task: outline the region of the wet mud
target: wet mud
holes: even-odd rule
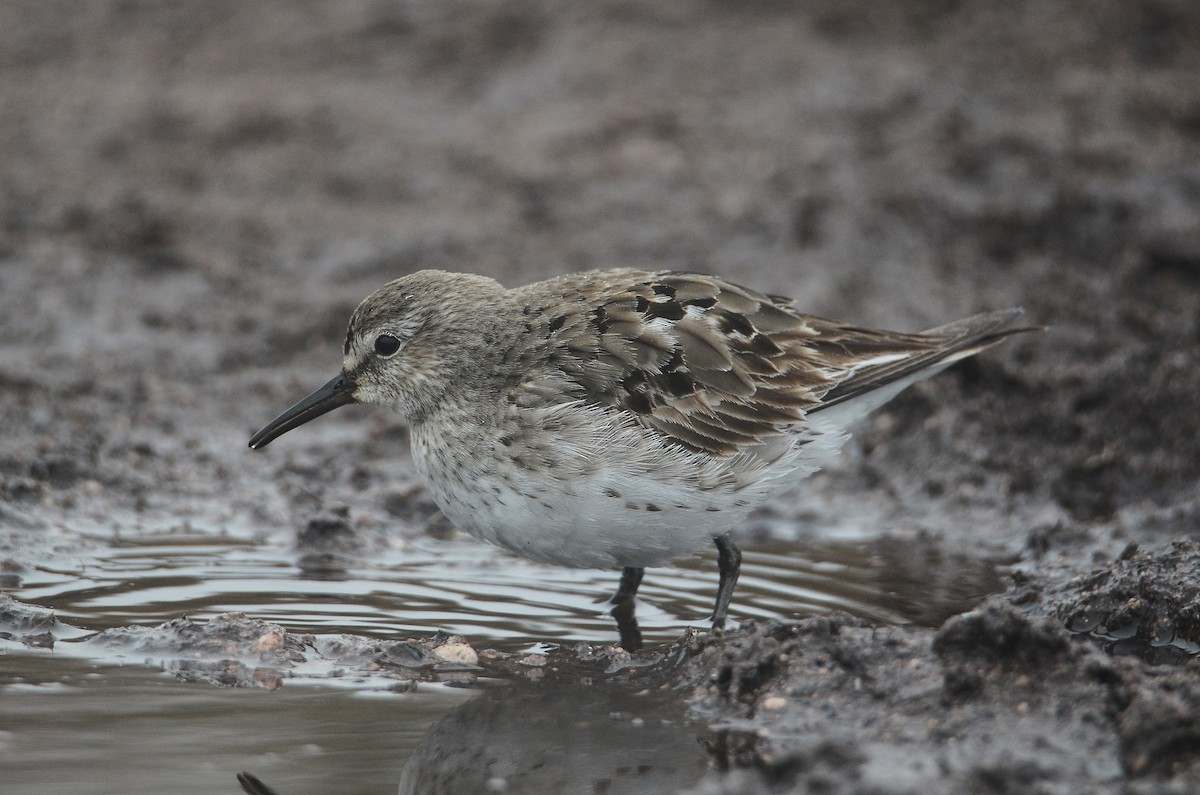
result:
[[[0,696],[25,724],[0,723],[0,750],[45,710],[30,700],[40,667],[131,664],[241,696],[352,681],[396,700],[463,688],[480,696],[419,723],[429,732],[405,747],[412,766],[378,776],[421,792],[444,780],[551,792],[545,771],[610,792],[1032,792],[1192,793],[1200,786],[1200,550],[1200,8],[1183,1],[1069,3],[853,2],[475,3],[297,3],[11,2],[0,13],[0,591]],[[574,584],[495,555],[496,591],[472,602],[472,621],[439,636],[445,604],[425,631],[388,635],[360,615],[404,615],[404,604],[349,590],[357,570],[457,539],[412,470],[403,420],[384,412],[346,408],[256,454],[245,449],[251,432],[336,372],[346,317],[360,298],[397,274],[424,267],[480,272],[512,284],[612,264],[704,270],[795,299],[804,310],[871,326],[916,330],[983,310],[1019,305],[1046,331],[1017,338],[910,390],[866,421],[836,464],[762,507],[737,534],[747,548],[847,543],[867,557],[817,560],[832,598],[787,610],[765,576],[734,596],[734,627],[719,637],[691,631],[685,618],[716,589],[676,598],[655,582],[695,584],[651,569],[642,592],[648,647],[632,655],[610,646],[580,609],[503,634],[480,616],[536,613]],[[355,604],[342,629],[300,629],[262,618],[273,603],[244,578],[234,599],[192,600],[244,550],[266,548],[313,593],[311,614]],[[97,574],[95,549],[135,551],[164,541],[194,549],[189,579],[157,583],[138,614],[136,592]],[[7,781],[40,781],[32,753],[0,759]],[[507,763],[480,769],[452,739],[467,736]],[[846,595],[870,590],[873,608],[844,613]],[[262,780],[283,795],[300,791],[274,770]],[[565,700],[582,716],[568,727],[551,707]],[[503,734],[532,714],[527,743]],[[399,598],[436,599],[408,579]],[[599,747],[630,761],[609,770]],[[553,736],[578,755],[551,754]],[[521,650],[541,631],[548,646]]]

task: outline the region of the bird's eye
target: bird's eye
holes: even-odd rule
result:
[[[376,354],[382,357],[389,357],[397,353],[400,348],[400,341],[394,336],[387,334],[383,334],[376,338],[374,345],[374,350]]]

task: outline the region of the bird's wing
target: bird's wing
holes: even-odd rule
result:
[[[1000,313],[973,318],[920,335],[873,331],[800,314],[785,301],[704,274],[615,269],[548,281],[517,291],[524,308],[529,333],[550,343],[528,349],[527,371],[552,372],[553,377],[529,380],[521,387],[539,399],[576,399],[625,411],[639,423],[686,449],[724,457],[756,445],[804,421],[807,414],[889,383],[956,354],[969,355],[991,343],[1001,323]],[[979,318],[995,318],[992,326]]]

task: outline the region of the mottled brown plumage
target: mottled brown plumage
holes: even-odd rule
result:
[[[527,350],[519,362],[525,369],[548,365],[565,373],[576,386],[570,396],[631,412],[642,425],[663,435],[664,441],[698,452],[726,456],[788,431],[809,413],[869,392],[966,349],[976,353],[1011,331],[988,337],[1020,314],[1018,310],[981,315],[920,334],[874,331],[795,312],[787,299],[762,294],[709,275],[617,269],[563,277],[513,291],[535,338],[545,339],[545,347]]]

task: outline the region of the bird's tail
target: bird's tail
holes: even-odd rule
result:
[[[863,397],[861,411],[865,413],[880,405],[911,384],[933,375],[956,362],[985,350],[1011,335],[1040,329],[1036,327],[1009,328],[1024,312],[1020,307],[978,314],[909,336],[904,349],[880,362],[853,369],[826,394],[820,406],[811,410],[810,415]]]

